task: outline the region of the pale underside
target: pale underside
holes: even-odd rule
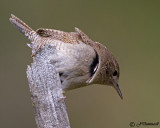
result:
[[[55,46],[56,46],[56,54],[53,55],[51,59],[52,63],[55,63],[55,66],[57,71],[61,76],[61,80],[63,88],[64,89],[70,89],[79,87],[84,86],[86,85],[86,81],[90,78],[90,65],[92,64],[94,57],[95,59],[96,54],[93,48],[92,47],[81,42],[74,44],[65,43],[61,41],[55,40],[51,44]]]
[[[93,62],[93,60],[96,56],[96,53],[94,49],[90,46],[86,44],[81,41],[79,41],[76,43],[69,43],[63,42],[59,40],[55,39],[50,39],[44,38],[40,40],[43,41],[44,44],[48,44],[48,43],[53,46],[55,46],[56,51],[51,57],[51,63],[55,64],[56,70],[60,75],[61,80],[62,84],[62,88],[65,90],[73,89],[74,88],[78,88],[83,86],[87,86],[87,85],[86,81],[90,79],[91,77],[90,70],[90,66]],[[36,42],[32,42],[32,43],[36,43],[37,41]],[[36,38],[39,39],[40,37]]]

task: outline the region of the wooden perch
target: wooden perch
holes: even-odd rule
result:
[[[59,76],[59,74],[57,74],[53,63],[50,62],[50,59],[52,55],[53,55],[55,51],[55,47],[48,44],[47,44],[38,52],[37,53],[35,57],[33,57],[33,62],[27,69],[27,76],[29,84],[31,94],[31,98],[34,109],[37,128],[70,128],[70,126],[68,116],[66,109],[66,105],[65,105],[63,93]],[[34,52],[36,47],[33,46],[32,52]]]

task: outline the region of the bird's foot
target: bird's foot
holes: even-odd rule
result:
[[[60,102],[61,101],[65,101],[67,97],[65,96],[61,97],[57,100]]]
[[[42,44],[38,45],[38,47],[35,52],[30,56],[33,57],[37,54],[37,53],[42,47],[43,45],[44,47],[44,43],[40,43]]]

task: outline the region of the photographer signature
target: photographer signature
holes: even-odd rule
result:
[[[134,122],[130,122],[129,126],[130,124],[130,127],[134,127],[137,126],[135,127],[146,126],[158,126],[159,124],[159,122],[142,122],[136,123]]]

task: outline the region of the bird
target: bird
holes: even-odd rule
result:
[[[64,91],[71,90],[77,88],[83,87],[94,84],[103,85],[107,85],[113,87],[117,92],[121,99],[123,99],[122,93],[119,86],[118,81],[119,83],[120,70],[119,65],[114,55],[109,51],[107,47],[100,43],[95,41],[92,41],[83,31],[78,28],[75,28],[75,32],[66,32],[58,30],[52,29],[40,28],[35,31],[25,23],[17,17],[11,13],[11,17],[9,19],[12,24],[22,33],[30,40],[31,44],[30,46],[32,47],[32,44],[38,44],[38,48],[37,49],[32,55],[32,57],[36,56],[37,52],[41,49],[47,44],[49,44],[55,47],[56,51],[56,53],[52,55],[51,59],[51,63],[55,64],[55,68],[59,75],[61,80],[62,88]]]

